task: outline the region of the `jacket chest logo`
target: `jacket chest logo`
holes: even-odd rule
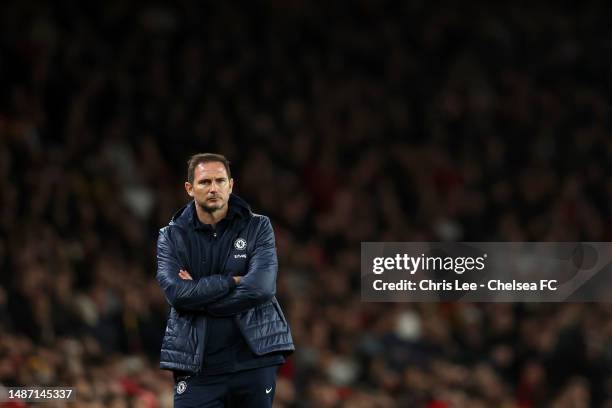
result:
[[[234,241],[234,245],[235,249],[240,250],[245,250],[247,245],[247,241],[243,238],[238,238]]]

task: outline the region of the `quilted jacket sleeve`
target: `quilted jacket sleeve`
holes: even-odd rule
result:
[[[202,278],[196,281],[190,280],[182,280],[178,275],[181,265],[178,259],[176,250],[174,245],[168,236],[168,229],[164,228],[160,230],[157,245],[157,272],[156,277],[169,303],[178,310],[186,310],[201,311],[209,304],[221,298],[226,295],[236,286],[232,277],[217,275],[213,275]]]
[[[253,307],[266,302],[274,296],[276,291],[276,281],[278,266],[274,233],[268,217],[262,216],[256,236],[254,252],[249,261],[247,272],[242,278],[240,283],[227,295],[206,307],[206,311],[213,316],[231,316],[245,311]]]

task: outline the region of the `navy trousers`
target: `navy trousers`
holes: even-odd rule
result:
[[[187,376],[175,375],[174,398],[174,408],[231,408],[235,407],[256,408],[271,408],[275,393],[276,377],[279,366],[270,366],[255,369],[240,371],[234,373],[214,375],[197,375]]]

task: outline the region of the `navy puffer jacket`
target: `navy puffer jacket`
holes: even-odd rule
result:
[[[219,247],[226,255],[223,268],[212,275],[204,276],[200,269],[203,244],[193,227],[195,207],[192,201],[174,215],[170,224],[160,230],[157,247],[157,279],[171,307],[161,351],[160,365],[162,369],[186,371],[196,373],[201,370],[204,352],[206,328],[206,316],[234,316],[239,329],[254,354],[261,355],[277,352],[291,353],[294,349],[289,327],[278,302],[275,297],[277,272],[278,268],[274,235],[269,218],[261,215],[253,214],[246,202],[232,194],[228,204],[238,215],[223,235]],[[180,269],[188,270],[194,280],[182,280],[178,275]],[[236,286],[232,276],[244,276]]]

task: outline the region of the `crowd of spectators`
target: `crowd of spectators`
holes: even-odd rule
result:
[[[219,152],[232,160],[236,193],[273,220],[280,264],[277,294],[292,328],[297,351],[280,370],[275,407],[391,407],[612,407],[612,304],[363,303],[360,298],[360,241],[612,241],[612,156],[610,105],[612,94],[612,30],[608,20],[611,4],[603,1],[544,4],[468,2],[442,4],[367,0],[317,3],[300,0],[233,3],[186,0],[155,5],[117,0],[98,3],[62,0],[0,3],[0,383],[6,386],[38,384],[76,386],[79,407],[169,407],[172,400],[172,376],[156,368],[168,305],[154,278],[156,232],[187,199],[183,189],[188,156],[197,152]]]

